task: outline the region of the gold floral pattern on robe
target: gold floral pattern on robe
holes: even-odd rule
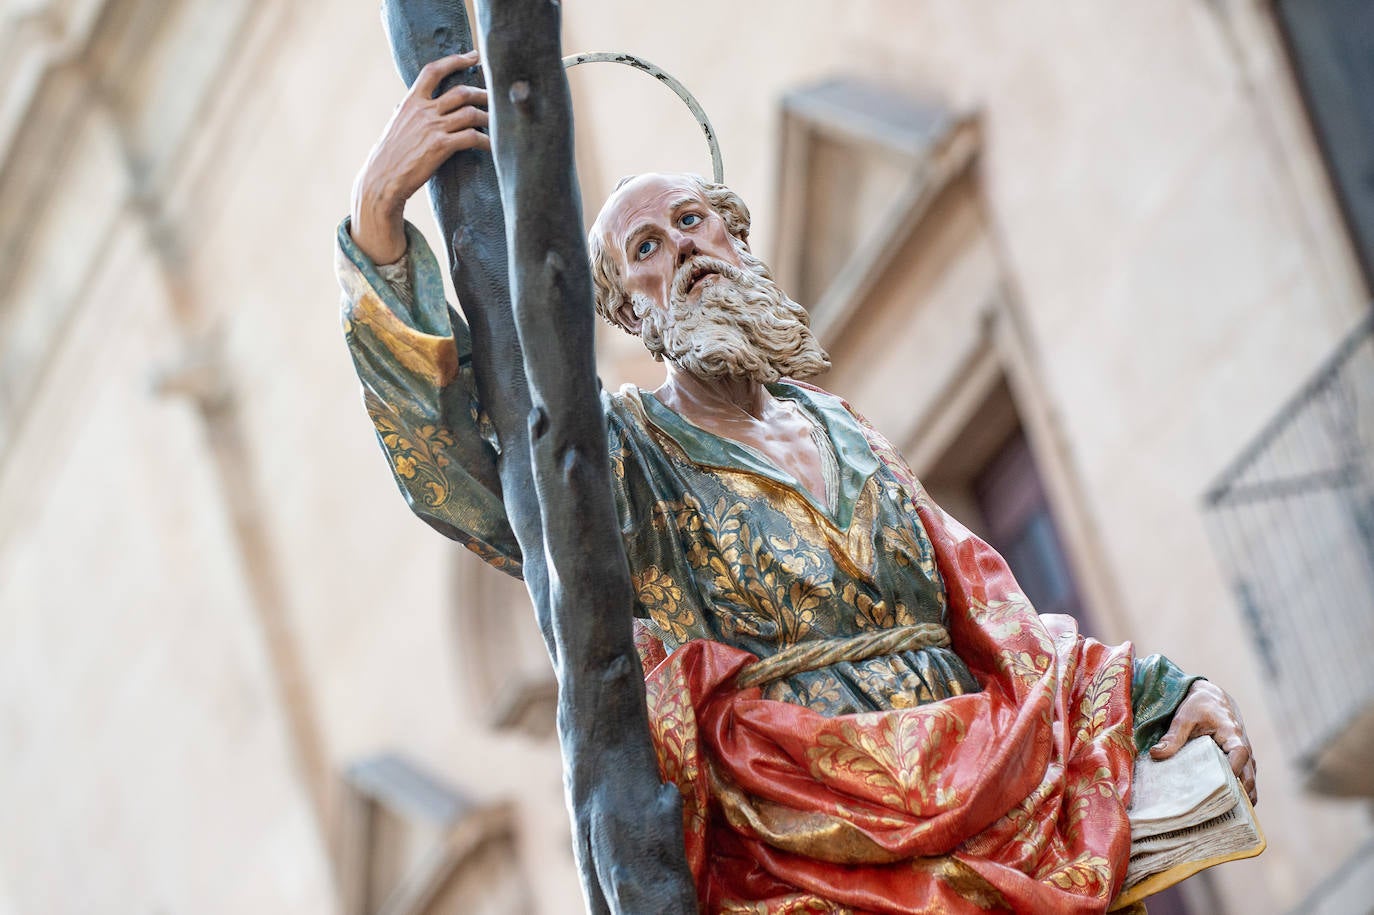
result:
[[[670,651],[697,637],[724,642],[762,657],[809,640],[849,637],[870,630],[944,621],[944,593],[929,541],[910,507],[911,496],[869,450],[858,423],[835,397],[782,382],[769,390],[811,412],[834,442],[839,470],[838,498],[832,510],[820,505],[801,485],[740,445],[692,426],[648,393],[629,387],[607,398],[607,415],[616,457],[616,501],[632,565],[638,613],[652,620]],[[831,714],[914,706],[977,689],[977,683],[952,651],[928,648],[854,663],[843,662],[770,684],[766,694]]]

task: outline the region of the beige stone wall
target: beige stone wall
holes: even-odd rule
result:
[[[190,0],[164,21],[136,2],[69,2],[0,7],[0,41],[48,41],[65,97],[92,98],[83,43],[119,21],[181,51],[121,89],[129,98],[43,128],[69,135],[56,162],[66,183],[26,171],[22,194],[0,174],[0,226],[21,225],[25,255],[0,301],[0,684],[0,805],[14,826],[0,838],[0,911],[300,912],[336,911],[327,846],[343,766],[377,750],[398,750],[475,797],[518,802],[520,864],[543,913],[579,911],[555,748],[546,740],[488,729],[469,682],[472,647],[458,642],[455,550],[406,513],[367,429],[337,325],[330,243],[355,171],[399,95],[373,5],[236,3],[237,19]],[[978,115],[982,137],[974,193],[980,214],[961,251],[967,275],[911,257],[869,304],[891,322],[846,344],[873,372],[837,371],[836,383],[887,430],[917,446],[932,395],[898,395],[906,366],[977,334],[979,276],[1008,282],[1041,412],[1037,427],[1057,457],[1056,493],[1097,536],[1100,609],[1112,631],[1215,677],[1242,700],[1261,760],[1268,855],[1222,869],[1214,882],[1226,912],[1286,912],[1369,831],[1362,812],[1302,795],[1266,709],[1255,663],[1200,522],[1202,489],[1358,317],[1364,297],[1262,6],[1248,2],[858,2],[838,8],[812,0],[745,4],[703,0],[687,9],[591,1],[566,6],[567,49],[634,49],[683,79],[705,104],[723,141],[727,178],[753,207],[756,248],[769,255],[777,238],[779,94],[826,75],[856,75]],[[690,117],[661,88],[627,70],[584,68],[573,76],[585,201],[593,209],[621,173],[709,167]],[[233,410],[206,413],[191,396],[154,393],[151,379],[215,338]],[[183,253],[170,263],[150,241],[119,123],[124,111],[155,156],[154,196]],[[13,165],[46,109],[20,110],[22,54],[0,93],[0,156]],[[609,333],[607,379],[652,382],[655,369]],[[182,75],[198,41],[233,49],[209,89]],[[301,671],[300,691],[281,681],[282,645]],[[701,23],[730,23],[732,30],[703,39]],[[319,745],[326,772],[310,768],[310,741]],[[423,200],[411,215],[429,230]]]

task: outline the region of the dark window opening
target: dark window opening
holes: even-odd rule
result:
[[[1374,287],[1374,5],[1366,0],[1276,0],[1277,15],[1316,134],[1323,149],[1337,195],[1355,245],[1367,285]]]
[[[1081,627],[1087,628],[1084,610],[1044,488],[1024,433],[1019,428],[972,481],[974,497],[986,526],[986,539],[1007,560],[1024,592],[1039,612],[1065,613],[1079,619]]]

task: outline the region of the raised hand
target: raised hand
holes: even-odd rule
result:
[[[383,130],[355,181],[352,200],[351,235],[362,252],[377,264],[393,263],[405,253],[404,204],[450,156],[461,150],[474,149],[491,150],[490,138],[479,129],[488,125],[487,94],[483,89],[462,85],[454,86],[436,97],[434,93],[447,76],[478,64],[477,51],[437,59],[424,66]]]

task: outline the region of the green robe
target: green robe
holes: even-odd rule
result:
[[[900,626],[945,622],[945,592],[929,541],[904,487],[874,454],[855,416],[834,396],[785,383],[769,386],[774,396],[792,400],[820,426],[832,446],[836,473],[833,505],[822,504],[797,481],[749,448],[694,426],[648,393],[628,386],[616,394],[602,393],[615,497],[636,597],[635,611],[671,651],[697,637],[723,642],[765,658],[790,645]],[[418,516],[505,572],[520,575],[520,552],[500,500],[495,439],[478,402],[472,376],[470,335],[462,319],[446,305],[439,265],[418,231],[407,225],[413,304],[397,294],[350,238],[346,220],[338,232],[337,270],[344,290],[344,331],[364,392],[365,403],[402,494]],[[764,689],[767,697],[802,704],[828,715],[912,706],[980,688],[952,648],[929,647],[857,662],[842,662],[772,682]],[[1146,748],[1160,737],[1193,680],[1160,655],[1135,663],[1132,691],[1137,747]]]

